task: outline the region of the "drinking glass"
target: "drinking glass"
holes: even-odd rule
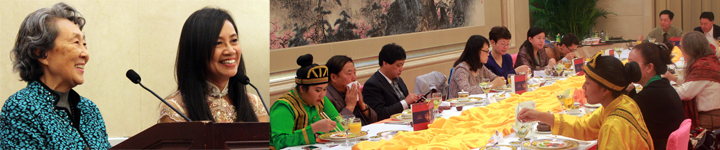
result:
[[[342,119],[339,115],[337,120],[338,120],[343,128],[345,133],[345,137],[346,139],[345,143],[341,144],[343,146],[352,146],[352,144],[350,144],[349,139],[348,129],[350,128],[350,124],[352,124],[355,118],[356,117],[348,116],[342,116]]]
[[[357,139],[359,137],[361,130],[362,126],[361,119],[359,118],[353,118],[351,123],[349,124],[349,128],[350,132],[354,135],[354,139]]]
[[[491,83],[489,78],[483,78],[480,84],[480,86],[483,91],[486,95],[486,98],[490,99],[489,98],[488,94],[492,86],[492,81]]]
[[[519,143],[520,141],[521,149],[524,145],[525,140],[526,142],[526,138],[531,131],[532,129],[530,123],[526,123],[520,122],[521,123],[516,122],[514,126],[513,124],[513,131],[514,129],[518,138]]]
[[[668,64],[667,66],[668,70],[667,71],[672,74],[676,76],[677,76],[676,65],[674,64]]]
[[[442,101],[442,97],[441,92],[435,92],[431,93],[431,100],[433,101],[434,113],[436,116],[439,115],[439,110],[438,112],[439,105],[440,105]]]
[[[563,70],[565,68],[563,68],[559,66],[553,66],[555,70],[558,74],[558,78],[560,76],[562,76]]]

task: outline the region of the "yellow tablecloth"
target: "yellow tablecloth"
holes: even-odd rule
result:
[[[398,150],[415,149],[419,150],[432,149],[456,149],[461,150],[481,147],[487,145],[490,138],[496,130],[506,135],[513,133],[511,125],[515,122],[515,108],[518,103],[531,100],[536,101],[536,109],[540,111],[545,111],[560,112],[562,107],[555,95],[555,91],[566,90],[570,88],[581,88],[585,80],[584,76],[570,77],[566,80],[558,80],[555,84],[538,88],[536,91],[527,92],[520,95],[514,94],[509,98],[497,103],[491,104],[485,107],[477,107],[463,111],[460,116],[454,116],[447,119],[441,118],[429,125],[429,129],[420,131],[399,133],[389,141],[382,140],[378,142],[367,141],[356,144],[352,150],[364,150],[368,149],[389,150]]]

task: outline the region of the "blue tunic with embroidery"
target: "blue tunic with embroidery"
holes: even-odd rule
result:
[[[29,83],[27,87],[17,92],[9,97],[4,104],[0,113],[0,149],[106,149],[110,148],[104,122],[99,110],[93,102],[85,98],[80,96],[73,90],[69,91],[68,101],[70,104],[70,110],[63,107],[56,106],[59,100],[59,96],[49,88],[39,81],[34,81]],[[70,111],[74,115],[69,115]]]

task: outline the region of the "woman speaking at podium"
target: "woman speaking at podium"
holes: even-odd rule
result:
[[[260,99],[256,96],[247,92],[245,86],[237,81],[238,76],[246,73],[236,26],[234,21],[227,11],[215,8],[204,8],[195,12],[186,20],[181,33],[175,67],[178,90],[166,98],[167,102],[194,121],[233,122],[268,122],[268,115]],[[161,103],[159,123],[170,122],[181,122],[185,121],[182,117],[167,106]]]

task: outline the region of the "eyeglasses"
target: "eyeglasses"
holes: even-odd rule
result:
[[[482,50],[482,49],[479,51],[489,53],[489,50]]]
[[[511,45],[507,43],[497,43],[498,46],[507,47],[509,47]]]

